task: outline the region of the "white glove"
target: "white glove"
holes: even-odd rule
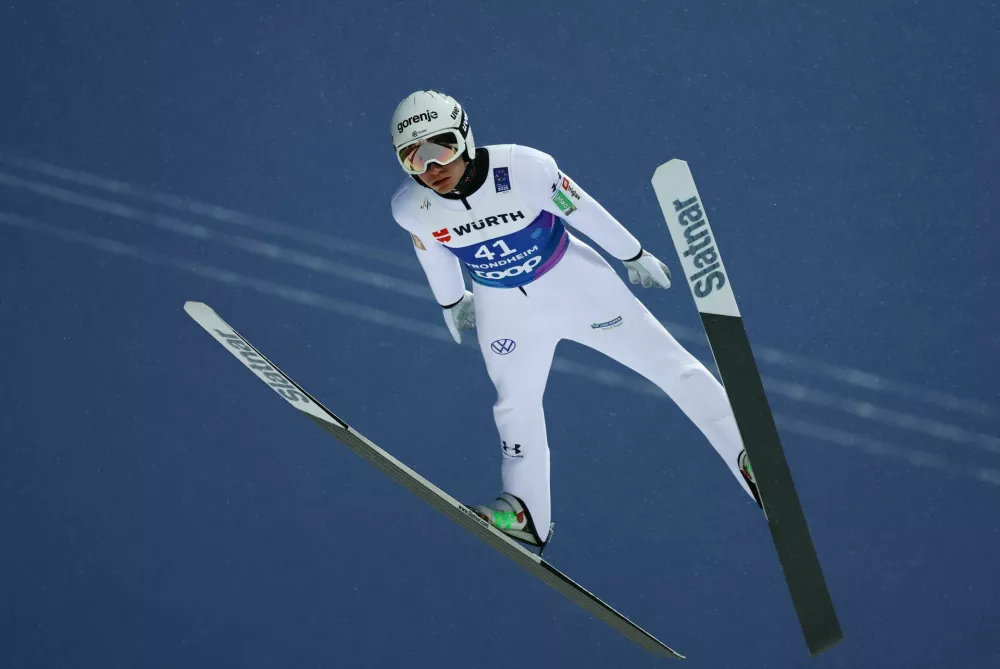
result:
[[[667,266],[650,253],[642,250],[637,258],[623,261],[628,271],[630,283],[637,284],[641,283],[643,287],[657,286],[665,289],[671,287],[670,276],[670,271]]]
[[[474,328],[476,324],[475,306],[472,293],[466,290],[461,300],[447,308],[443,308],[443,316],[449,331],[457,344],[462,342],[461,330],[470,330]]]

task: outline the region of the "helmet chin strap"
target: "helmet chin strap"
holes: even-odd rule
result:
[[[465,185],[466,186],[475,179],[477,169],[475,160],[466,160],[466,168],[455,187],[451,192],[454,193],[460,193]]]

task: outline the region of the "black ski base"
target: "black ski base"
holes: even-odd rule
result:
[[[758,493],[810,654],[818,655],[840,641],[843,635],[834,607],[790,472],[743,322],[740,317],[701,313],[702,320],[730,401],[747,453],[752,464]]]

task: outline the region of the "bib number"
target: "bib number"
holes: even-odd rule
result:
[[[492,244],[493,248],[500,247],[501,251],[499,255],[500,258],[516,253],[516,249],[510,249],[502,238]],[[475,252],[475,257],[492,261],[497,255],[489,250],[488,246],[484,244]]]

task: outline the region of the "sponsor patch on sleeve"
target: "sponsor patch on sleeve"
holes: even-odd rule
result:
[[[552,196],[552,200],[564,216],[569,216],[578,209],[572,200],[581,200],[579,192],[571,180],[560,173],[557,173],[557,181],[551,185]]]
[[[511,190],[508,168],[506,167],[501,167],[497,168],[494,168],[493,173],[496,193],[506,192]]]
[[[576,208],[560,190],[554,189],[555,191],[552,200],[564,216],[568,216],[575,212]]]

